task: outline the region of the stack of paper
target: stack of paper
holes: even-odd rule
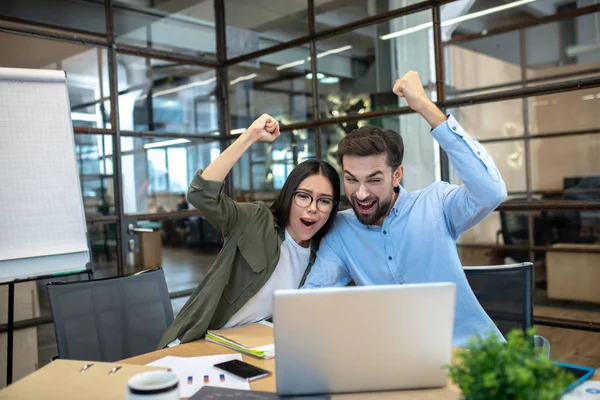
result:
[[[214,367],[215,364],[233,360],[242,360],[241,354],[234,354],[194,357],[184,357],[166,356],[149,364],[147,366],[169,368],[179,377],[180,396],[188,398],[190,397],[204,386],[209,386],[234,389],[249,390],[251,385],[246,380]]]
[[[264,359],[269,359],[275,356],[274,336],[272,324],[259,323],[255,323],[228,329],[208,331],[206,335],[206,340],[252,356]]]

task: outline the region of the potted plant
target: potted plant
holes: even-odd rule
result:
[[[515,329],[508,334],[505,342],[498,341],[495,336],[489,335],[485,337],[477,336],[472,337],[467,347],[459,352],[454,363],[445,367],[449,372],[449,376],[462,390],[463,397],[467,400],[492,399],[510,399],[519,400],[523,399],[548,400],[559,399],[567,386],[574,381],[573,376],[560,367],[554,364],[546,357],[539,354],[534,345],[534,330],[530,329],[525,333],[521,330]]]

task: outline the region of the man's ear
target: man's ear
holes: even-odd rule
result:
[[[404,171],[404,169],[402,165],[400,165],[395,171],[393,175],[393,183],[394,187],[395,187],[399,186],[400,182],[402,179]]]

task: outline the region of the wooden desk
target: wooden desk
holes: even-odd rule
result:
[[[187,357],[200,356],[235,353],[236,352],[227,348],[201,340],[161,350],[131,358],[122,360],[123,363],[144,365],[166,356],[174,356]],[[402,400],[407,399],[429,399],[433,400],[442,399],[447,399],[456,400],[460,399],[460,391],[455,385],[451,384],[449,386],[440,389],[422,390],[409,390],[393,392],[365,393],[332,396],[333,399],[398,399]],[[252,390],[276,392],[275,365],[275,359],[265,360],[259,359],[242,354],[243,360],[249,363],[272,372],[272,375],[266,378],[260,379],[250,384]]]
[[[461,393],[459,388],[451,382],[447,387],[436,389],[408,390],[389,392],[359,393],[354,394],[336,395],[332,396],[332,399],[386,399],[411,400],[415,399],[446,400],[457,400],[461,399]],[[171,356],[190,357],[223,354],[231,354],[236,352],[225,347],[201,340],[161,350],[131,358],[122,360],[123,363],[144,365],[166,356]],[[275,366],[275,359],[265,360],[259,359],[242,354],[243,360],[249,363],[272,372],[272,376],[255,381],[250,384],[251,390],[276,392]],[[592,380],[600,380],[600,372],[597,371]]]

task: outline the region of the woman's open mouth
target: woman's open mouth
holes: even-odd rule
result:
[[[301,222],[305,227],[309,228],[316,224],[316,220],[307,219],[303,218],[300,218]]]

